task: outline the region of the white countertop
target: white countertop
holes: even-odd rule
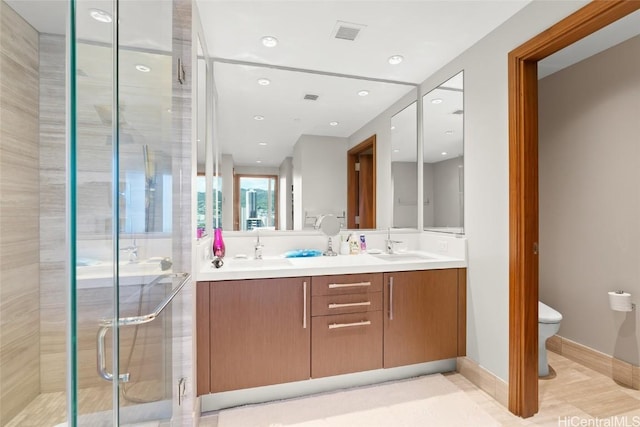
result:
[[[213,281],[266,278],[368,273],[455,268],[466,268],[466,261],[461,258],[457,258],[421,251],[411,251],[392,255],[378,254],[370,254],[327,256],[300,258],[266,257],[262,260],[257,260],[249,258],[223,258],[224,265],[217,269],[212,265],[210,260],[204,262],[196,275],[196,281]]]

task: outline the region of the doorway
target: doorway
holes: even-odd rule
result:
[[[376,229],[376,134],[368,138],[348,151],[347,156],[347,227],[350,229]]]
[[[509,210],[510,258],[509,301],[509,410],[518,416],[529,417],[538,412],[538,217],[538,142],[537,65],[539,61],[639,9],[640,2],[618,1],[594,1],[579,10],[509,53],[509,183],[510,187]]]

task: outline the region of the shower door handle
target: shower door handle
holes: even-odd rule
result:
[[[113,381],[113,374],[106,370],[105,342],[105,337],[108,330],[110,326],[102,326],[99,330],[97,337],[97,368],[99,376],[104,379],[108,381]],[[130,373],[126,373],[119,375],[119,381],[124,382],[129,382]]]

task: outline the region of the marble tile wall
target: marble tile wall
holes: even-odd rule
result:
[[[39,165],[38,132],[38,33],[4,2],[0,2],[0,216],[0,425],[4,425],[38,395],[40,383],[39,370],[39,224],[38,169]]]
[[[65,387],[66,361],[66,286],[67,280],[65,270],[66,251],[65,246],[65,227],[66,223],[65,208],[66,155],[65,106],[65,41],[63,37],[43,34],[40,38],[40,223],[40,340],[40,372],[42,392],[64,391]]]

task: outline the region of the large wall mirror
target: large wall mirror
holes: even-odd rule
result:
[[[413,103],[393,116],[391,120],[392,148],[391,160],[392,194],[393,206],[393,227],[400,228],[418,228],[418,208],[417,204],[418,188],[417,168],[418,164],[417,149],[417,101]]]
[[[207,194],[211,194],[207,190],[207,157],[209,146],[207,143],[207,118],[208,114],[207,97],[207,70],[208,66],[199,34],[196,39],[196,46],[197,50],[196,65],[194,72],[194,95],[197,108],[197,112],[195,116],[196,122],[196,193],[197,197],[196,204],[196,216],[197,238],[207,235],[209,227],[207,227],[209,211],[206,208],[207,204]]]
[[[463,73],[462,71],[423,96],[423,218],[424,230],[457,233],[464,232],[464,127],[464,96]]]
[[[220,179],[216,180],[220,194],[221,227],[226,230],[247,231],[256,229],[287,230],[312,229],[320,215],[334,214],[346,228],[348,183],[347,176],[348,150],[362,142],[355,135],[373,120],[384,122],[376,141],[379,161],[377,168],[388,167],[391,149],[390,115],[383,113],[414,89],[414,85],[343,76],[222,60],[213,60],[217,110],[215,131],[220,167]],[[415,188],[415,174],[412,182],[401,183],[406,177],[397,175],[397,185]],[[416,163],[415,106],[413,147],[405,150],[412,153]],[[417,227],[415,217],[410,223],[402,220],[404,226]],[[388,207],[392,203],[390,195],[386,195]],[[416,200],[416,193],[406,199]]]

